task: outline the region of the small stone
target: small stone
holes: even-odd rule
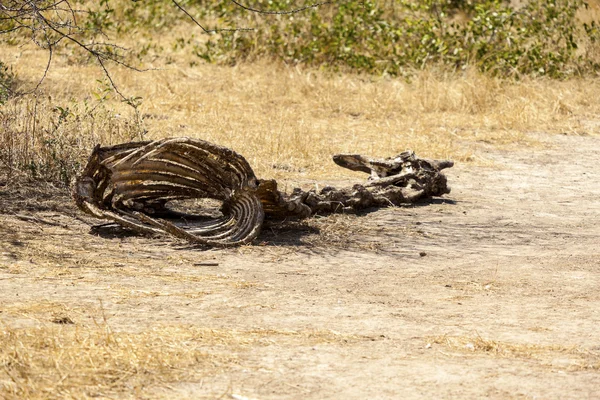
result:
[[[67,316],[57,316],[50,321],[57,324],[74,324],[73,320]]]

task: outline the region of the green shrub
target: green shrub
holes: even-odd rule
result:
[[[455,69],[473,66],[496,75],[543,75],[559,78],[598,69],[598,65],[593,63],[577,52],[578,46],[597,30],[595,24],[579,24],[575,14],[586,5],[582,0],[532,0],[517,8],[502,0],[469,1],[465,0],[385,1],[367,1],[349,0],[334,6],[323,6],[294,14],[273,16],[249,13],[228,2],[200,2],[206,14],[218,18],[226,17],[235,26],[256,26],[255,32],[223,32],[196,46],[195,51],[198,56],[208,61],[232,64],[244,60],[250,60],[266,56],[280,59],[288,63],[301,63],[351,69],[364,72],[400,75],[434,64],[440,64]],[[258,1],[274,11],[292,9],[295,2],[288,0]]]
[[[237,30],[223,30],[198,41],[195,36],[203,31],[198,28],[182,38],[175,38],[172,45],[175,50],[185,46],[201,59],[215,63],[232,64],[266,57],[281,60],[286,63],[303,64],[377,74],[410,75],[413,71],[434,65],[452,69],[474,67],[494,75],[505,76],[533,75],[559,78],[598,72],[600,57],[594,55],[600,48],[600,36],[597,23],[593,21],[581,22],[578,18],[585,13],[586,3],[582,0],[528,0],[517,6],[510,1],[500,0],[342,0],[290,14],[269,15],[249,11],[230,1],[202,0],[177,0],[205,28],[253,28],[253,31]],[[153,40],[178,24],[190,23],[189,18],[171,2],[162,0],[133,1],[127,0],[102,0],[98,2],[83,2],[91,7],[88,14],[82,14],[79,24],[83,29],[76,34],[89,38],[98,32],[97,41],[104,42],[106,38],[99,33],[106,32],[109,38],[141,33],[145,40],[127,56],[122,48],[107,46],[103,51],[119,53],[114,58],[135,63],[150,54],[157,55],[164,50]],[[243,3],[253,8],[273,12],[284,12],[310,4],[311,0],[249,0]],[[7,34],[2,39],[18,41],[19,34]],[[6,18],[0,24],[4,28],[16,22]]]

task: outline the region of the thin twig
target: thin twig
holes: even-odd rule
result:
[[[107,66],[108,61],[138,72],[148,71],[133,66],[124,60],[122,53],[114,50],[128,50],[113,43],[98,43],[94,41],[87,43],[77,37],[100,35],[107,38],[105,33],[100,29],[79,26],[77,19],[77,14],[91,12],[73,8],[70,0],[58,0],[51,2],[35,0],[7,0],[0,3],[0,21],[10,21],[15,25],[0,31],[0,35],[25,30],[31,32],[31,41],[41,48],[49,51],[48,60],[42,76],[33,90],[15,93],[11,90],[14,95],[24,95],[36,92],[44,81],[51,66],[54,51],[61,41],[66,40],[71,42],[95,58],[116,93],[126,102],[134,107],[131,103],[131,99],[121,92]],[[330,4],[335,4],[335,1],[324,1],[287,11],[270,11],[253,8],[245,5],[236,0],[230,0],[238,7],[254,13],[270,15],[288,15]],[[221,32],[255,31],[255,28],[225,28],[209,29],[202,24],[177,0],[171,2],[206,34]],[[98,47],[104,45],[104,51]]]
[[[271,11],[256,9],[246,6],[242,4],[235,0],[229,0],[238,6],[243,9],[248,11],[262,14],[273,15],[286,15],[298,13],[312,8],[316,8],[321,6],[326,5],[334,4],[335,2],[331,1],[327,1],[311,4],[300,8],[287,11]]]
[[[53,47],[49,45],[48,52],[48,60],[44,72],[42,76],[33,90],[25,94],[30,94],[36,92],[41,85],[42,83],[45,79],[50,68],[52,60],[53,52]]]
[[[204,33],[208,34],[220,32],[226,32],[247,31],[254,31],[254,28],[231,28],[209,29],[206,28],[201,24],[182,6],[175,0],[172,0],[173,3],[193,21],[196,25],[202,29]]]
[[[68,229],[68,225],[62,224],[52,221],[47,220],[39,217],[23,215],[21,214],[14,214],[14,217],[24,221],[30,222],[34,222],[48,225],[52,226],[56,226]]]

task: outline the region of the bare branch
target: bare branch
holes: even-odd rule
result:
[[[220,32],[226,32],[247,31],[254,31],[254,28],[230,28],[208,29],[201,24],[182,6],[175,0],[171,0],[176,6],[178,8],[188,16],[196,25],[202,29],[204,33],[208,34]]]
[[[63,40],[70,41],[89,54],[97,61],[114,90],[125,102],[129,99],[119,90],[105,62],[109,61],[126,68],[140,72],[148,70],[138,68],[124,61],[118,50],[127,51],[124,47],[108,42],[96,42],[86,43],[74,36],[76,34],[101,34],[106,37],[103,32],[92,31],[78,26],[76,15],[85,11],[74,9],[68,0],[61,0],[45,4],[39,1],[31,0],[24,0],[23,2],[13,1],[10,5],[3,4],[0,8],[0,14],[6,15],[3,19],[13,21],[17,26],[1,33],[6,33],[24,29],[30,31],[32,41],[38,46],[49,52],[49,58],[43,75],[32,91],[18,93],[22,95],[37,91],[47,75],[52,59],[54,49]],[[51,12],[49,16],[44,15],[45,12]]]
[[[26,27],[22,26],[18,26],[16,27],[11,29],[5,30],[0,30],[0,34],[4,34],[16,31],[20,29],[24,29]]]
[[[298,13],[306,10],[319,7],[325,5],[336,4],[332,1],[327,1],[311,4],[297,9],[286,11],[270,11],[257,9],[246,6],[242,4],[235,0],[229,0],[234,4],[243,9],[248,11],[261,14],[274,15],[286,15]]]
[[[109,41],[96,42],[94,38],[98,36],[109,37],[100,29],[79,25],[77,15],[92,12],[74,8],[69,0],[4,0],[0,5],[0,21],[9,21],[12,25],[0,31],[0,35],[12,33],[19,31],[28,31],[31,36],[31,41],[41,48],[48,51],[48,61],[42,77],[37,83],[33,90],[17,94],[29,94],[38,90],[47,75],[52,62],[53,53],[62,41],[71,42],[91,56],[100,66],[115,92],[125,101],[130,100],[121,92],[111,74],[108,67],[109,62],[135,71],[142,72],[148,70],[135,67],[125,60],[123,54],[128,50]],[[243,4],[236,0],[230,0],[238,7],[251,12],[270,15],[281,15],[292,14],[329,4],[334,4],[334,1],[324,1],[287,11],[269,11],[252,8]],[[206,34],[225,32],[253,31],[253,28],[225,28],[209,29],[195,18],[178,0],[171,0],[173,4]]]
[[[53,48],[51,45],[48,49],[48,59],[47,64],[44,71],[43,76],[42,76],[33,90],[29,91],[30,92],[25,94],[28,94],[33,93],[37,91],[46,77],[51,65],[53,53]]]
[[[113,80],[112,77],[106,67],[101,57],[97,56],[96,57],[96,58],[99,64],[103,70],[112,87],[115,91],[122,99],[126,99],[126,97],[122,94]]]
[[[203,33],[210,33],[210,31],[208,30],[195,19],[191,14],[176,1],[174,0],[171,1],[183,12],[198,26],[205,32]]]

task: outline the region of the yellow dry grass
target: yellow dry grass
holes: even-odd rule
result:
[[[345,343],[356,338],[329,331],[308,331],[302,332],[258,329],[241,331],[233,330],[219,330],[180,326],[159,326],[142,332],[130,333],[113,331],[104,320],[87,327],[55,320],[55,324],[43,324],[36,327],[14,329],[0,324],[0,393],[4,399],[73,399],[96,398],[147,398],[151,395],[156,398],[155,388],[183,381],[197,381],[230,369],[242,366],[247,362],[244,355],[250,347],[275,345],[279,342],[292,340],[306,345],[321,343]]]
[[[537,143],[531,133],[542,132],[577,134],[595,133],[598,127],[590,121],[600,111],[599,82],[593,79],[574,79],[562,82],[543,79],[525,79],[521,81],[507,81],[483,75],[474,71],[452,74],[430,71],[420,72],[411,82],[391,78],[329,73],[317,70],[285,66],[268,62],[230,67],[209,65],[185,66],[187,55],[179,65],[153,65],[159,69],[142,73],[113,67],[114,77],[121,90],[128,95],[139,95],[144,99],[137,113],[115,96],[99,105],[92,93],[102,93],[102,86],[96,81],[104,78],[96,66],[71,64],[68,57],[56,62],[42,87],[44,95],[13,101],[5,106],[4,129],[0,135],[0,143],[14,152],[13,158],[27,165],[27,161],[67,157],[82,163],[95,143],[112,144],[122,141],[180,136],[196,137],[231,147],[246,157],[259,176],[299,180],[349,177],[351,173],[333,166],[330,155],[340,152],[357,152],[380,156],[389,156],[410,148],[423,157],[451,158],[461,162],[474,160],[473,145],[479,143],[498,145],[533,145]],[[13,63],[21,81],[32,83],[41,75],[45,53],[31,48],[2,47],[3,59]],[[55,108],[70,109],[71,115],[56,128],[60,112]]]
[[[478,334],[470,336],[451,336],[447,335],[428,338],[426,347],[430,348],[433,344],[455,352],[451,354],[441,352],[446,355],[461,356],[467,354],[479,355],[483,354],[493,357],[516,359],[529,359],[537,361],[541,364],[552,368],[563,369],[571,371],[588,370],[600,370],[600,356],[598,352],[576,346],[571,346],[559,344],[514,343],[487,339]]]
[[[93,308],[73,307],[54,302],[31,302],[3,306],[0,322],[0,396],[4,399],[50,399],[121,398],[156,398],[155,390],[179,382],[196,382],[224,371],[251,366],[248,353],[257,346],[277,346],[292,342],[296,345],[313,346],[320,343],[333,343],[340,345],[366,339],[356,336],[344,335],[328,330],[311,330],[301,331],[266,329],[227,330],[180,325],[176,326],[158,326],[134,332],[122,332],[112,328],[101,306]],[[15,321],[21,321],[21,328],[14,328]],[[91,317],[92,322],[86,323],[86,317]]]

